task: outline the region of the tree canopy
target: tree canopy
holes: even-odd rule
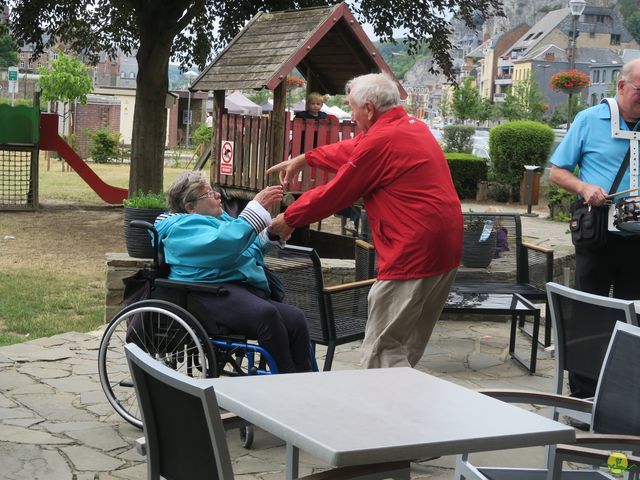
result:
[[[475,79],[472,77],[465,77],[461,85],[459,85],[454,89],[451,101],[453,113],[456,119],[462,122],[468,119],[477,119],[480,100],[479,92],[475,85]]]
[[[17,46],[8,28],[4,23],[0,22],[0,67],[5,68],[12,66],[17,66],[18,62]]]
[[[84,104],[87,100],[87,95],[92,91],[93,87],[92,79],[89,74],[90,69],[86,66],[77,58],[71,58],[59,50],[57,59],[51,62],[51,69],[44,67],[39,67],[38,72],[41,76],[39,81],[42,88],[42,98],[46,101],[61,101],[66,103],[76,100]]]
[[[136,102],[133,122],[131,172],[129,184],[130,191],[161,191],[166,125],[166,97],[168,90],[168,68],[170,57],[179,62],[186,68],[194,64],[203,68],[216,52],[220,51],[258,11],[270,11],[337,4],[337,0],[260,0],[256,1],[168,0],[150,2],[142,0],[0,0],[0,6],[8,5],[12,8],[10,24],[18,44],[33,44],[37,55],[59,41],[94,62],[102,50],[116,56],[118,48],[129,54],[135,50],[138,64]],[[371,24],[375,34],[384,41],[393,41],[393,29],[405,29],[409,55],[415,53],[423,44],[431,51],[438,69],[453,78],[453,67],[450,55],[452,48],[449,32],[451,15],[466,22],[471,27],[477,19],[501,13],[501,0],[360,0],[350,2],[350,8],[359,20]]]

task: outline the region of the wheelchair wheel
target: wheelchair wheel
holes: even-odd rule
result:
[[[109,402],[120,416],[133,425],[142,428],[142,422],[135,391],[129,371],[124,349],[125,343],[135,343],[152,357],[173,369],[195,378],[216,377],[217,373],[214,352],[206,332],[199,322],[189,312],[174,304],[159,300],[144,300],[133,304],[120,311],[110,322],[101,340],[98,357],[98,371],[102,388]]]
[[[242,447],[246,449],[250,449],[253,443],[254,437],[254,425],[245,425],[239,429],[240,434],[240,438]]]

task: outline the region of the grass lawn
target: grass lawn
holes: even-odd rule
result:
[[[0,346],[71,331],[86,332],[97,328],[104,323],[105,252],[124,252],[123,223],[123,208],[105,204],[73,170],[62,170],[62,162],[52,159],[47,170],[47,162],[42,154],[39,178],[39,196],[42,208],[35,212],[0,212],[0,326]],[[128,186],[129,164],[88,164],[106,183],[124,188]],[[164,172],[166,188],[185,168],[168,168]]]
[[[51,159],[48,170],[47,162],[41,154],[39,181],[40,199],[51,199],[69,201],[91,204],[104,204],[103,200],[72,170],[65,164],[65,172],[61,161]],[[128,188],[130,164],[107,164],[89,163],[90,168],[104,181],[111,185],[124,188]],[[165,190],[178,175],[188,169],[184,168],[166,167],[164,173]]]
[[[0,346],[18,343],[37,338],[73,331],[85,332],[93,330],[103,323],[104,306],[104,280],[94,275],[79,276],[43,271],[28,267],[3,272],[0,284],[0,308],[2,321],[0,325]]]

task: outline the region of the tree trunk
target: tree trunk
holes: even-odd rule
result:
[[[130,177],[129,182],[129,195],[138,192],[163,192],[163,182],[164,153],[167,122],[166,99],[168,92],[168,67],[172,38],[151,31],[141,34],[140,47],[137,54],[138,70],[136,97],[133,122]]]

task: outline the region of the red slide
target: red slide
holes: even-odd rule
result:
[[[58,115],[53,113],[40,113],[39,149],[54,151],[58,153],[82,178],[96,193],[101,199],[110,204],[122,204],[123,200],[127,198],[128,194],[128,190],[110,185],[104,182],[82,159],[65,141],[58,133]]]

